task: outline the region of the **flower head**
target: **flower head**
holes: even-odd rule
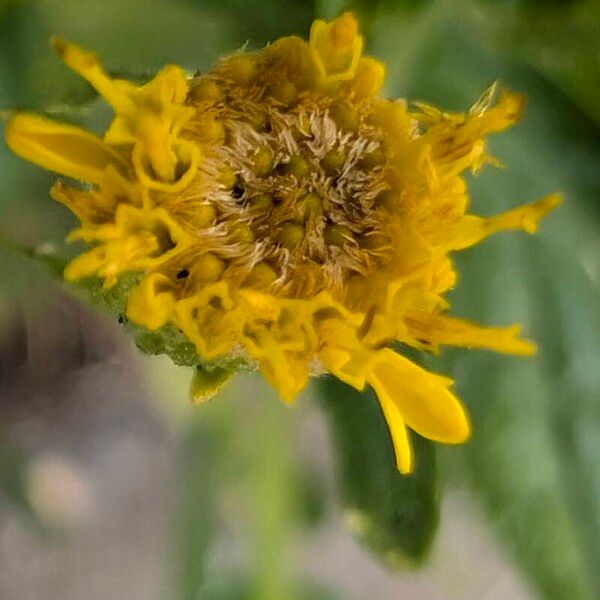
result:
[[[487,219],[467,214],[468,196],[463,174],[493,160],[485,151],[485,135],[506,129],[521,116],[523,96],[491,87],[467,114],[450,114],[426,105],[386,99],[380,93],[386,68],[373,58],[363,56],[357,21],[348,13],[331,22],[315,21],[308,42],[296,37],[281,38],[258,53],[240,52],[225,58],[205,74],[188,77],[180,68],[169,65],[144,86],[109,77],[92,54],[59,40],[53,44],[61,57],[105,98],[114,110],[114,121],[102,138],[76,127],[19,112],[7,123],[6,138],[14,153],[86,185],[57,182],[51,195],[71,209],[82,223],[70,236],[93,246],[70,263],[64,274],[70,282],[96,275],[110,288],[127,272],[139,273],[139,281],[128,297],[127,318],[153,331],[172,323],[194,344],[201,360],[218,364],[223,357],[236,356],[259,368],[287,402],[293,400],[311,375],[330,373],[358,389],[373,386],[389,425],[400,471],[411,471],[412,456],[407,427],[432,440],[460,444],[470,435],[467,416],[451,389],[452,380],[423,370],[393,349],[394,342],[433,351],[443,344],[489,348],[503,353],[530,354],[534,345],[519,338],[519,327],[485,328],[447,316],[444,295],[456,282],[450,253],[472,246],[494,232],[513,228],[533,232],[539,220],[559,202],[555,195]],[[227,378],[218,371],[218,386]]]

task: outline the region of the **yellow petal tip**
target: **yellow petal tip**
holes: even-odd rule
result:
[[[536,233],[540,220],[542,219],[549,213],[562,203],[562,195],[559,193],[554,193],[544,197],[537,201],[527,206],[522,219],[522,227],[525,232],[531,234]]]
[[[456,426],[455,437],[446,443],[453,444],[462,444],[466,442],[470,439],[471,435],[471,429],[470,420],[465,410],[463,413],[463,419],[457,421]]]
[[[525,339],[515,339],[512,354],[524,356],[531,356],[536,354],[538,349],[537,344],[529,340]]]

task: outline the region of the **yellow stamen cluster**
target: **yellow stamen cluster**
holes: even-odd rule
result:
[[[447,304],[443,297],[456,281],[450,254],[474,244],[496,231],[511,229],[534,231],[539,220],[559,202],[554,195],[489,219],[466,214],[468,195],[462,174],[492,160],[485,152],[484,135],[505,129],[521,116],[523,97],[491,87],[467,114],[447,114],[429,106],[386,99],[380,95],[386,68],[376,60],[362,55],[363,42],[353,15],[345,14],[331,22],[315,21],[308,42],[296,37],[281,38],[258,53],[241,52],[225,58],[205,74],[189,78],[178,67],[167,67],[143,87],[108,77],[93,55],[60,40],[54,45],[67,64],[85,78],[111,104],[116,117],[104,137],[28,114],[15,114],[7,125],[6,141],[16,153],[44,167],[92,186],[58,182],[51,194],[78,215],[82,225],[70,236],[92,244],[92,249],[76,258],[64,272],[69,281],[97,275],[110,288],[127,272],[140,273],[140,281],[128,297],[127,316],[152,331],[172,323],[194,344],[203,362],[236,355],[257,366],[285,399],[291,401],[306,384],[309,376],[328,372],[360,390],[369,383],[376,391],[392,435],[400,471],[409,472],[413,466],[407,426],[433,440],[456,444],[468,438],[469,424],[463,408],[450,390],[451,380],[423,370],[393,350],[396,341],[421,349],[436,350],[443,343],[522,354],[532,353],[532,344],[518,338],[518,326],[496,329],[481,327],[446,316]],[[206,386],[196,381],[199,396],[206,396]]]

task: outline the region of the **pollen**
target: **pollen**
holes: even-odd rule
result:
[[[137,273],[138,283],[128,294],[127,318],[150,331],[172,325],[195,345],[199,361],[192,396],[201,400],[226,382],[225,360],[232,355],[261,371],[285,401],[293,401],[311,377],[329,373],[357,389],[374,388],[389,426],[399,471],[409,473],[414,465],[408,429],[442,443],[461,443],[470,436],[468,415],[451,389],[452,380],[424,370],[394,350],[396,342],[431,352],[447,344],[519,354],[532,354],[535,346],[519,337],[519,326],[485,327],[450,317],[445,296],[457,280],[451,256],[501,230],[535,231],[539,220],[560,202],[556,194],[489,218],[467,214],[469,198],[464,175],[496,161],[486,152],[485,138],[514,124],[522,113],[524,97],[492,85],[464,115],[382,96],[385,65],[364,53],[357,19],[347,12],[331,22],[314,21],[307,41],[297,37],[281,38],[258,52],[239,52],[224,58],[206,72],[189,78],[179,67],[168,66],[142,86],[109,77],[94,55],[59,39],[53,45],[65,62],[97,89],[114,110],[114,120],[102,138],[80,128],[26,113],[13,114],[6,127],[6,142],[16,154],[72,180],[55,184],[51,196],[72,210],[81,224],[70,236],[92,246],[68,265],[65,276],[70,282],[97,276],[108,289],[127,273]]]

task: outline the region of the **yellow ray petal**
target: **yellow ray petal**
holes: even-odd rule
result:
[[[52,48],[69,67],[89,82],[108,103],[114,108],[115,112],[125,114],[133,114],[136,110],[135,104],[126,91],[109,77],[103,69],[94,53],[85,51],[75,44],[66,41],[58,37],[53,37],[51,41]]]
[[[386,397],[382,396],[379,399],[391,436],[394,448],[397,466],[398,470],[404,474],[409,474],[413,468],[413,452],[406,427],[397,406]]]
[[[105,135],[105,140],[112,144],[134,144],[136,148],[134,155],[134,166],[144,183],[150,182],[152,187],[168,187],[175,183],[184,188],[195,173],[198,160],[196,149],[178,139],[180,130],[193,114],[193,109],[184,105],[188,90],[188,84],[184,71],[177,66],[167,66],[145,85],[137,86],[125,80],[113,79],[105,72],[95,55],[59,38],[54,38],[51,44],[67,65],[84,78],[102,95],[115,111],[115,119]],[[143,162],[148,162],[151,169],[144,167]],[[182,173],[188,176],[182,184]],[[149,177],[149,172],[153,172],[153,177]]]
[[[358,24],[354,16],[350,13],[345,13],[328,23],[322,20],[315,20],[311,27],[309,43],[309,48],[315,64],[321,76],[328,82],[342,81],[352,79],[357,69],[362,51],[363,39],[358,33]]]
[[[538,201],[521,206],[496,216],[485,218],[469,215],[464,217],[452,231],[447,242],[447,247],[452,250],[460,250],[474,245],[488,236],[500,231],[521,229],[530,234],[535,233],[539,222],[543,217],[560,204],[561,200],[561,194],[555,193],[544,197]]]
[[[363,390],[365,386],[365,374],[372,352],[364,347],[362,343],[356,336],[356,329],[352,325],[337,318],[330,318],[318,323],[318,337],[325,342],[320,349],[319,354],[320,359],[326,367],[328,371],[344,382],[359,390]]]
[[[497,84],[491,84],[469,111],[467,121],[474,121],[481,134],[495,133],[503,131],[521,119],[525,104],[525,96],[520,93],[515,93],[505,89],[499,89]]]
[[[144,326],[151,330],[155,330],[166,324],[173,314],[175,303],[175,286],[169,278],[159,273],[152,273],[143,278],[138,286],[134,288],[130,294],[127,307],[127,317],[136,323]]]
[[[450,345],[475,348],[485,348],[503,353],[521,355],[530,355],[535,353],[536,345],[527,340],[519,339],[520,326],[516,324],[502,328],[480,326],[476,324],[444,315],[415,311],[406,316],[404,321],[408,329],[408,335],[418,340],[426,340],[428,343]]]
[[[144,231],[105,243],[75,257],[66,267],[63,274],[65,279],[71,283],[88,277],[97,276],[104,279],[103,289],[108,289],[116,285],[119,274],[140,270],[146,267],[151,260],[149,257],[159,249],[158,241],[154,235]]]
[[[386,68],[384,64],[370,57],[365,58],[361,58],[357,65],[355,73],[350,86],[355,95],[361,97],[376,96],[382,88],[386,75]]]
[[[288,403],[292,403],[300,392],[306,385],[308,381],[309,373],[307,364],[305,360],[294,356],[293,353],[283,352],[276,346],[274,345],[269,348],[265,349],[263,358],[259,360],[260,370],[267,381],[276,388],[279,394],[284,401]]]
[[[116,200],[112,195],[95,190],[90,191],[82,189],[78,186],[69,185],[62,181],[57,181],[52,187],[50,191],[50,196],[56,201],[68,207],[71,211],[81,222],[85,222],[97,225],[101,223],[109,222],[112,218],[115,212]]]
[[[370,368],[367,381],[374,388],[381,403],[394,403],[405,423],[424,437],[440,442],[451,443],[462,443],[468,438],[470,430],[468,419],[464,410],[457,398],[448,390],[451,380],[426,371],[390,349],[385,349],[378,352]]]
[[[220,281],[207,285],[193,295],[180,300],[176,303],[173,319],[176,325],[195,345],[200,355],[208,360],[230,352],[232,345],[240,338],[243,319],[232,298],[228,282],[222,279]]]
[[[5,133],[7,144],[15,154],[48,170],[79,180],[97,184],[102,182],[106,169],[111,166],[118,169],[123,167],[123,159],[97,136],[76,126],[57,122],[35,115],[24,113],[17,113],[10,118],[6,126]]]

